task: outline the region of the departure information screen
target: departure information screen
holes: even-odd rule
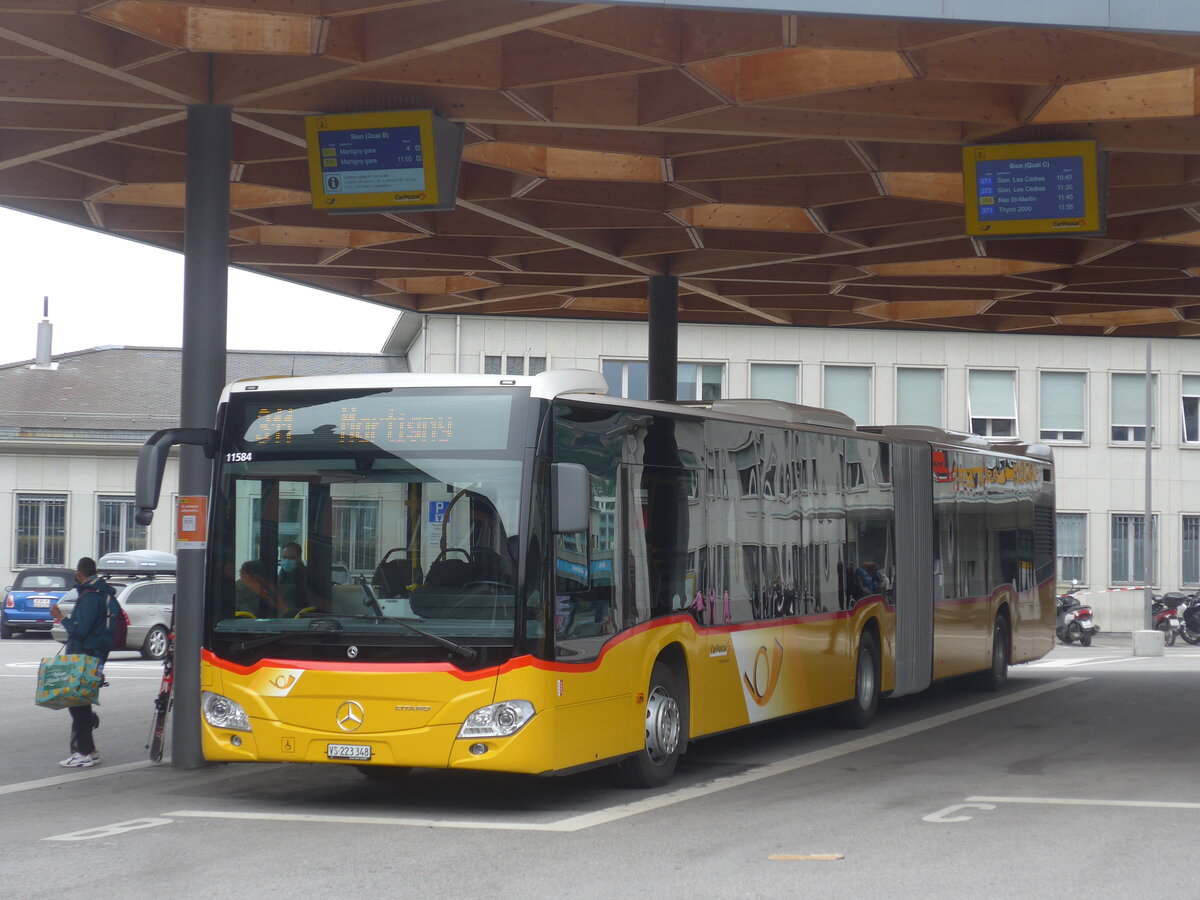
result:
[[[1085,210],[1083,183],[1083,163],[1080,157],[1052,157],[1037,159],[1003,160],[980,162],[975,166],[980,219],[986,221],[1004,221],[1082,216]]]
[[[231,428],[234,445],[242,451],[300,450],[327,451],[341,449],[351,452],[376,449],[404,456],[412,453],[501,450],[509,447],[515,397],[514,393],[482,392],[433,393],[422,391],[386,391],[330,397],[331,392],[250,394],[237,394],[231,401]]]
[[[1083,236],[1103,234],[1105,218],[1105,194],[1103,157],[1094,141],[1062,141],[1013,144],[972,146],[963,148],[963,168],[966,233],[974,237],[1019,237],[1041,235]]]

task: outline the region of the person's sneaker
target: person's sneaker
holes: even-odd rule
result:
[[[101,758],[98,750],[94,750],[91,754],[88,754],[89,758],[92,760],[93,764],[98,764]]]
[[[74,768],[85,768],[93,766],[98,762],[98,755],[95,759],[90,755],[85,755],[78,753],[74,753],[65,760],[60,761],[59,765],[63,767]]]

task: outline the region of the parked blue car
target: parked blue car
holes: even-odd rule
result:
[[[54,623],[49,610],[64,594],[75,587],[74,571],[68,568],[52,567],[32,567],[20,571],[13,585],[7,587],[3,606],[0,610],[0,638],[7,639],[22,631],[49,631]]]

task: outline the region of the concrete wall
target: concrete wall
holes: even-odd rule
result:
[[[135,479],[137,446],[127,446],[113,453],[94,446],[52,446],[16,448],[10,444],[0,447],[0,536],[0,587],[11,584],[15,575],[16,522],[17,494],[67,494],[67,524],[65,564],[72,568],[79,557],[97,555],[97,500],[99,496],[133,496]],[[173,458],[168,461],[159,510],[148,534],[148,548],[174,552],[173,512],[177,481],[177,461]]]

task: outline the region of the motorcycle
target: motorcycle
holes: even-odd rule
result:
[[[1179,592],[1168,592],[1160,597],[1154,596],[1152,603],[1153,627],[1163,632],[1165,646],[1172,647],[1181,630],[1181,621],[1178,611],[1179,606],[1187,601],[1187,596]]]
[[[1080,589],[1072,588],[1071,590],[1057,597],[1057,616],[1056,635],[1063,644],[1070,644],[1077,640],[1084,647],[1090,646],[1094,637],[1100,630],[1094,619],[1091,607],[1078,601],[1073,595]],[[1200,620],[1197,621],[1197,634],[1200,635]]]
[[[1185,607],[1180,620],[1179,636],[1186,642],[1193,645],[1200,645],[1200,592],[1185,597],[1181,602]]]

